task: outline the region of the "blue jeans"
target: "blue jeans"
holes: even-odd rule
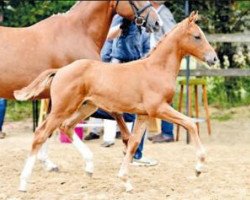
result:
[[[91,115],[91,117],[105,119],[114,120],[114,118],[104,111],[100,109],[98,109],[95,113]],[[145,132],[144,135],[140,143],[134,156],[135,159],[140,159],[142,156],[142,154],[144,143]],[[133,122],[133,124],[135,120],[135,116],[134,114],[124,113],[123,112],[123,117],[126,123],[127,122]],[[134,124],[133,125],[134,127]]]
[[[6,99],[0,98],[0,131],[2,131],[2,128],[4,121],[6,110],[7,103]]]
[[[166,121],[163,121],[162,119],[161,127],[162,135],[165,136],[170,137],[174,137],[173,132],[173,126],[174,128],[173,124]]]

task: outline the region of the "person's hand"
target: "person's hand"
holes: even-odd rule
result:
[[[117,26],[110,28],[109,32],[107,36],[107,40],[112,40],[119,37],[121,35],[122,31],[119,24],[118,26],[117,24]]]

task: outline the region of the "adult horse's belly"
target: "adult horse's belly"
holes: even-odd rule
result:
[[[48,69],[53,68],[59,68],[64,66],[68,64],[77,59],[86,57],[90,57],[88,52],[91,52],[91,48],[89,48],[87,53],[83,52],[79,47],[77,51],[70,49],[70,52],[64,51],[64,46],[63,42],[60,42],[61,40],[55,44],[51,38],[53,38],[52,34],[47,34],[47,38],[41,37],[45,34],[40,35],[40,33],[35,32],[30,28],[20,28],[20,29],[0,27],[0,93],[0,97],[10,99],[14,99],[13,92],[26,86],[30,83],[42,72]],[[39,97],[44,98],[49,97],[49,92],[47,91]],[[62,40],[72,39],[70,40],[74,41],[74,36],[68,36],[71,38],[65,38]],[[93,54],[96,55],[97,53]]]
[[[0,64],[0,72],[1,70],[0,79],[0,97],[8,99],[14,99],[13,92],[16,90],[18,90],[26,86],[30,83],[32,82],[32,80],[36,78],[42,71],[48,69],[46,68],[35,71],[31,68],[28,67],[24,69],[26,70],[20,69],[17,68],[19,67],[9,67],[1,66]],[[49,97],[49,93],[47,91],[43,96],[44,98]]]
[[[14,98],[13,95],[13,91],[19,89],[20,89],[26,86],[33,80],[43,71],[50,68],[49,61],[45,58],[43,62],[42,61],[41,63],[42,59],[40,59],[34,55],[34,58],[28,57],[30,58],[25,58],[22,53],[14,53],[10,52],[9,54],[4,56],[0,56],[0,61],[1,59],[0,66],[0,97],[7,98],[9,99]],[[36,66],[38,67],[33,67]]]
[[[0,97],[7,98],[13,98],[13,91],[24,87],[30,83],[34,79],[44,70],[48,69],[50,63],[48,54],[42,47],[39,42],[38,38],[30,28],[10,28],[0,27],[0,90]]]

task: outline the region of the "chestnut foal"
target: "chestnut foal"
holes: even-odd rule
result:
[[[191,55],[201,60],[206,62],[210,65],[215,63],[217,59],[217,55],[206,39],[204,34],[200,28],[195,23],[199,15],[193,12],[189,17],[180,23],[167,35],[162,39],[154,50],[146,58],[141,60],[123,64],[109,64],[91,60],[79,60],[61,69],[56,74],[50,73],[44,80],[44,76],[39,77],[28,87],[14,93],[17,99],[24,99],[27,95],[36,96],[40,92],[39,88],[51,83],[50,87],[51,91],[52,107],[51,112],[48,117],[40,127],[36,130],[31,152],[22,173],[30,174],[32,170],[35,160],[35,156],[42,145],[55,129],[59,127],[75,141],[75,135],[72,136],[74,126],[78,123],[80,119],[88,117],[99,108],[112,112],[121,113],[125,112],[137,114],[137,119],[133,133],[129,139],[127,151],[119,172],[119,177],[124,181],[127,192],[132,189],[128,176],[128,167],[131,160],[147,126],[148,118],[153,117],[169,121],[181,125],[188,130],[195,145],[198,160],[195,171],[199,174],[205,159],[205,152],[197,132],[197,128],[192,119],[178,112],[170,106],[175,92],[176,79],[179,71],[182,58],[186,55]],[[46,81],[53,80],[49,83]]]

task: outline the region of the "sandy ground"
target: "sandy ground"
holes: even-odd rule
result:
[[[21,193],[17,191],[20,172],[22,168],[29,151],[32,138],[31,125],[30,121],[25,122],[7,123],[4,129],[8,132],[8,137],[0,142],[0,199],[17,200],[28,200],[32,199],[55,200],[59,199],[72,200],[76,199],[83,200],[113,200],[118,199],[135,200],[139,199],[146,200],[151,199],[155,200],[172,199],[209,199],[214,200],[221,199],[223,200],[250,199],[250,106],[226,111],[224,111],[232,115],[232,119],[224,122],[220,122],[216,120],[212,120],[212,136],[208,138],[205,123],[201,128],[201,138],[207,150],[207,159],[205,171],[199,178],[195,178],[194,173],[195,157],[193,145],[185,145],[185,132],[183,131],[181,135],[181,141],[169,144],[151,144],[148,140],[145,147],[145,155],[157,159],[160,163],[154,167],[140,167],[130,166],[132,182],[135,189],[132,193],[125,193],[121,183],[117,176],[122,157],[122,151],[123,147],[120,140],[117,140],[116,145],[110,148],[104,148],[100,147],[101,140],[92,142],[88,142],[89,146],[93,151],[95,156],[95,173],[92,179],[86,176],[83,170],[83,162],[79,154],[72,145],[59,143],[57,136],[51,139],[50,152],[50,158],[60,166],[60,173],[45,172],[40,163],[36,163],[29,186],[27,193]],[[221,114],[221,111],[212,110],[214,114]]]

